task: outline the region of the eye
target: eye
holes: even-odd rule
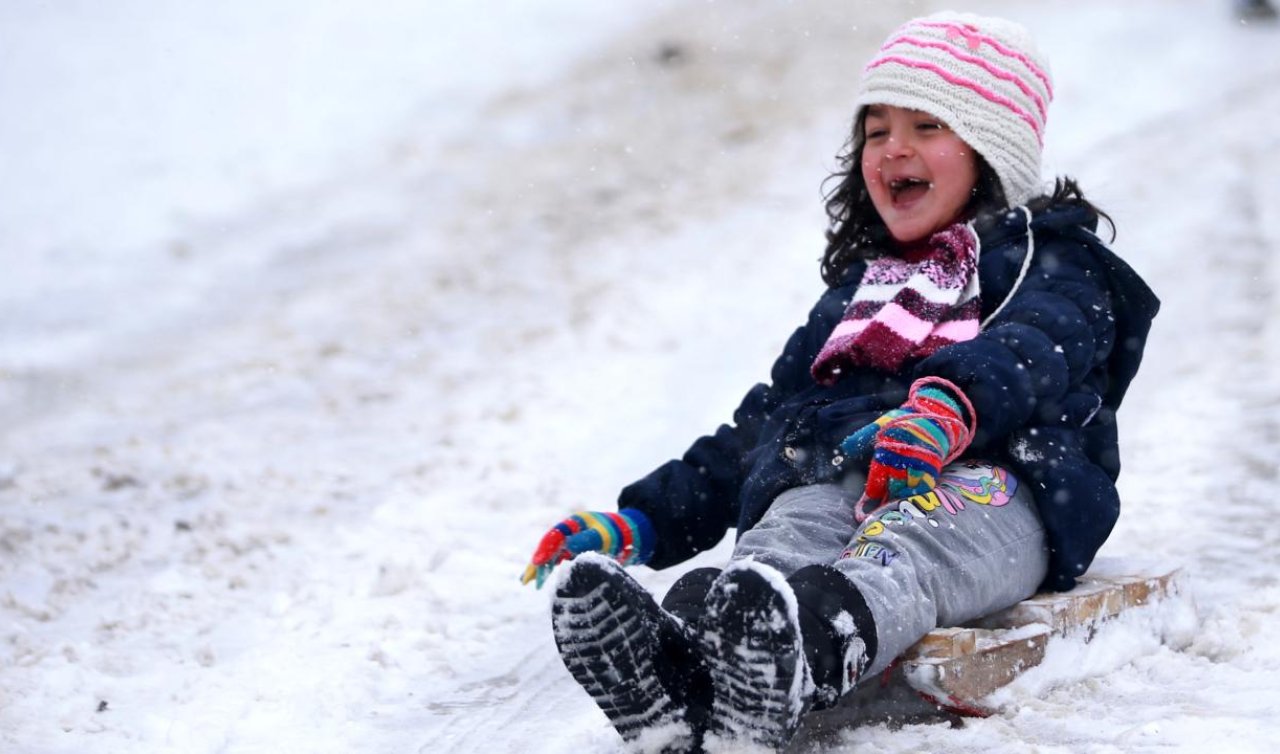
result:
[[[865,139],[870,140],[880,138],[886,136],[888,132],[888,129],[880,126],[867,126],[866,128]]]
[[[938,121],[925,121],[917,123],[916,128],[921,131],[937,131],[946,130],[946,125]]]

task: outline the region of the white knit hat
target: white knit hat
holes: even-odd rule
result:
[[[910,21],[895,30],[863,70],[860,93],[855,103],[860,125],[865,106],[879,104],[924,111],[944,121],[955,133],[980,154],[995,171],[1010,205],[1018,205],[1041,193],[1041,157],[1047,112],[1054,91],[1046,60],[1038,53],[1027,29],[1011,21],[950,12],[943,12]],[[864,141],[861,125],[854,134],[855,148]]]

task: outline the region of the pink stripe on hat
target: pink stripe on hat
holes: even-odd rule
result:
[[[953,23],[920,20],[909,25],[915,25],[933,28],[942,28],[963,37],[971,43],[975,41],[988,44],[994,49],[1005,56],[1020,60],[1038,78],[1045,87],[1051,98],[1053,95],[1053,88],[1049,78],[1039,65],[1024,54],[1016,50],[1009,48],[993,37],[983,33],[975,26],[967,24],[962,25]]]
[[[971,80],[952,73],[935,64],[920,60],[915,60],[899,55],[888,55],[873,60],[867,67],[867,71],[891,62],[913,68],[931,71],[950,83],[972,90],[991,102],[1004,107],[1014,113],[1031,127],[1039,142],[1043,144],[1041,126],[1032,115],[1011,100]]]
[[[880,49],[886,50],[896,45],[902,44],[942,50],[960,60],[980,67],[997,78],[1014,84],[1026,95],[1033,99],[1042,120],[1047,117],[1047,102],[1019,76],[980,57],[965,53],[950,43],[911,36],[902,36],[892,40]]]

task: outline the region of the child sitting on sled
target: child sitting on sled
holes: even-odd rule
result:
[[[540,584],[555,564],[572,559],[556,588],[552,612],[555,637],[566,666],[628,742],[665,752],[786,746],[808,711],[830,706],[938,626],[956,625],[1014,604],[1041,589],[1069,590],[1106,539],[1119,514],[1116,411],[1137,369],[1158,301],[1143,281],[1094,234],[1101,214],[1069,178],[1041,186],[1041,152],[1052,83],[1047,65],[1022,27],[1008,21],[947,13],[909,21],[893,33],[863,70],[850,142],[826,205],[830,223],[821,269],[826,290],[773,366],[770,382],[749,390],[732,421],[620,493],[617,512],[582,512],[563,521],[544,536],[524,577]],[[691,570],[675,583],[660,605],[622,566],[671,567],[716,544],[732,526],[739,536],[727,568]]]

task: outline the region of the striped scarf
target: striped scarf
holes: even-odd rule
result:
[[[977,264],[979,246],[975,232],[967,224],[957,223],[932,235],[923,248],[900,257],[887,255],[871,260],[844,315],[810,367],[814,380],[825,385],[835,384],[846,367],[866,366],[887,372],[895,372],[909,359],[924,357],[949,344],[974,338],[979,330],[980,303]]]

